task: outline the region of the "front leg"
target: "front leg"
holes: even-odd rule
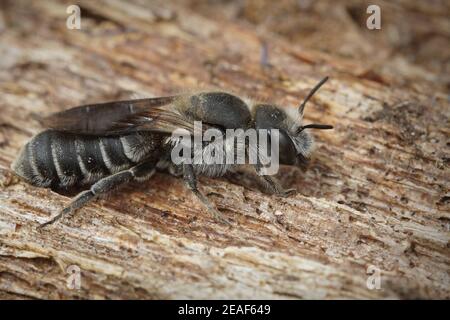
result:
[[[269,193],[277,195],[283,197],[287,197],[296,194],[297,190],[292,188],[290,189],[284,189],[281,185],[274,177],[267,175],[261,175],[259,174],[260,170],[258,165],[255,165],[254,168],[256,172],[255,172],[259,179],[263,185],[263,186]]]
[[[262,181],[266,188],[270,193],[275,194],[282,197],[287,197],[293,195],[297,193],[297,190],[293,188],[288,189],[284,189],[276,179],[270,176],[259,176],[258,174],[259,177]]]

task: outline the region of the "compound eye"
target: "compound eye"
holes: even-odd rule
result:
[[[289,136],[287,132],[283,130],[279,130],[279,160],[280,164],[289,165],[295,165],[297,160],[297,151],[294,144],[292,140]]]

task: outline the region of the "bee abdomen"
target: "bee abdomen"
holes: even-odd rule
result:
[[[33,185],[44,187],[48,187],[51,186],[57,176],[56,169],[54,165],[51,150],[50,135],[44,132],[34,137],[23,147],[18,156],[12,164],[11,167],[14,171],[17,174]]]
[[[12,165],[12,169],[20,176],[32,184],[41,187],[69,187],[78,183],[83,177],[82,173],[78,164],[76,150],[74,140],[71,135],[61,133],[56,131],[49,130],[40,133],[34,137],[24,146],[19,155]]]
[[[33,185],[41,187],[66,188],[76,185],[92,184],[102,178],[128,168],[139,162],[155,150],[157,146],[148,142],[146,135],[135,134],[119,137],[100,137],[69,134],[51,130],[47,130],[33,137],[24,147],[12,165],[12,169],[20,176]]]

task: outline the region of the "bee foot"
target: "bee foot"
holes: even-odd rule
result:
[[[39,224],[38,229],[42,229],[47,226],[53,224],[59,220],[60,220],[62,216],[66,213],[67,209],[67,208],[49,220],[43,223]]]
[[[293,196],[293,195],[297,194],[297,190],[293,188],[289,189],[286,189],[281,191],[280,196],[285,197]]]
[[[211,212],[215,220],[220,223],[230,226],[232,225],[230,221],[223,217],[223,216],[217,209],[213,209],[212,212]]]

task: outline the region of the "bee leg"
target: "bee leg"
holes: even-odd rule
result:
[[[73,199],[69,205],[62,210],[55,216],[49,220],[41,224],[40,224],[38,228],[43,228],[58,221],[59,220],[63,217],[68,215],[72,213],[76,210],[80,208],[95,197],[95,195],[91,190],[87,190],[82,192],[81,192]]]
[[[135,179],[140,180],[149,178],[154,172],[154,163],[145,162],[126,170],[122,171],[101,179],[91,186],[89,190],[84,191],[80,193],[71,201],[69,205],[48,221],[41,224],[38,228],[42,228],[55,222],[68,215],[73,213],[100,195],[104,194],[114,189],[123,184]]]
[[[197,182],[195,174],[192,165],[188,164],[183,164],[183,177],[185,182],[187,186],[197,197],[207,208],[209,212],[213,215],[214,219],[222,223],[226,224],[231,225],[231,223],[223,217],[221,213],[215,208],[213,204],[209,201],[207,197],[200,192],[197,187]]]
[[[272,176],[263,175],[265,176],[260,176],[267,188],[270,192],[279,196],[286,197],[290,196],[296,193],[297,191],[298,190],[292,188],[290,189],[284,189],[276,179],[271,177]]]
[[[257,174],[260,180],[264,186],[266,190],[270,192],[271,194],[275,194],[282,197],[287,197],[292,195],[296,193],[298,191],[295,189],[284,189],[281,185],[276,179],[271,176],[267,175],[261,175],[259,174],[260,170],[258,165],[256,165],[255,168]]]

